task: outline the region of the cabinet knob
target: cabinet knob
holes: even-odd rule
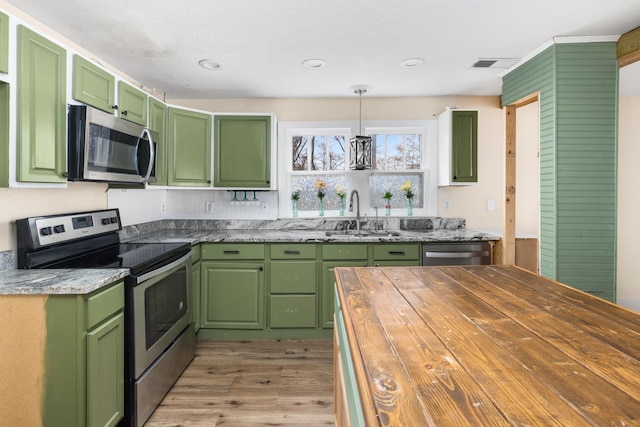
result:
[[[126,116],[128,113],[127,109],[126,111],[125,109],[122,113],[122,115]]]
[[[258,269],[258,271],[263,271],[264,269],[264,267],[260,266]]]
[[[111,108],[115,110],[118,110],[118,106],[116,105],[112,105]]]

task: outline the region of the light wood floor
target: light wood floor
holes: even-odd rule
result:
[[[195,358],[161,403],[144,427],[176,426],[189,427],[205,427],[308,426],[333,426],[333,351],[332,340],[317,340],[198,341]]]

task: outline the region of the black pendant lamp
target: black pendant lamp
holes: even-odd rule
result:
[[[350,139],[350,170],[363,170],[372,168],[372,137],[359,135]],[[355,86],[350,89],[356,94],[359,95],[360,100],[359,109],[360,116],[359,119],[359,131],[362,135],[362,95],[368,92],[369,88],[366,86]]]

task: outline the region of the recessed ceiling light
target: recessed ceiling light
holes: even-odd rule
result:
[[[326,67],[326,62],[320,59],[309,59],[302,62],[302,66],[305,68],[310,69],[321,69]]]
[[[404,68],[409,68],[409,69],[413,68],[417,68],[423,65],[425,61],[424,59],[420,58],[411,58],[403,60],[400,64],[400,66]]]
[[[209,59],[203,59],[198,62],[198,63],[201,67],[212,70],[217,70],[221,68],[222,68],[221,64],[213,60]]]

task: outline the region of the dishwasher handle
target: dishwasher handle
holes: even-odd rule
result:
[[[491,255],[489,251],[479,251],[467,252],[449,251],[451,252],[439,251],[436,252],[432,251],[425,251],[425,257],[430,258],[464,258],[483,257]]]

